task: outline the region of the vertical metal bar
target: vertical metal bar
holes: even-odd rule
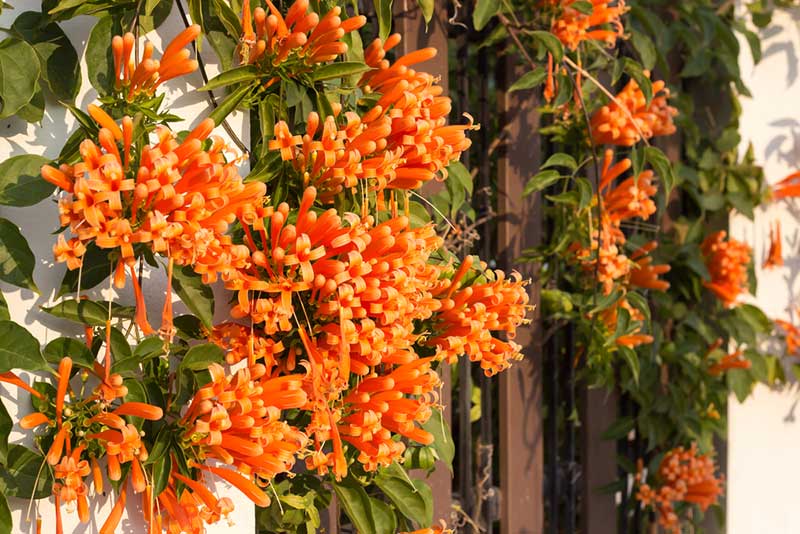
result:
[[[501,534],[541,534],[544,524],[542,479],[543,431],[541,412],[542,390],[540,331],[538,311],[534,311],[533,323],[519,329],[515,341],[524,347],[525,358],[500,375],[499,412],[500,416],[499,441],[501,500]],[[506,90],[519,73],[510,58],[498,59],[497,78],[499,112],[502,129],[499,149],[497,189],[498,221],[498,257],[505,268],[517,268],[532,279],[532,303],[537,305],[539,292],[535,266],[513,264],[522,249],[541,243],[541,216],[539,195],[523,197],[522,188],[528,179],[535,174],[540,162],[538,100],[531,95],[520,92],[509,94]]]
[[[574,333],[572,325],[567,325],[566,330],[566,349],[562,359],[564,367],[566,382],[566,420],[567,430],[566,434],[564,482],[566,486],[565,521],[565,532],[576,533],[577,517],[577,489],[580,473],[576,453],[576,422],[573,418],[576,408],[576,394],[574,356],[572,348],[574,347]]]
[[[560,375],[559,362],[561,358],[562,342],[561,344],[562,331],[555,335],[554,342],[548,348],[546,354],[550,361],[548,366],[549,370],[548,377],[550,384],[550,392],[548,396],[548,409],[547,430],[550,442],[545,463],[547,474],[549,513],[548,531],[552,534],[558,534],[561,515],[560,508],[560,488],[559,465],[560,461],[559,448],[559,426],[558,422],[559,416],[558,412],[560,405]]]

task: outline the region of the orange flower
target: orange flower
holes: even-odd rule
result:
[[[343,11],[337,6],[328,11],[321,19],[317,13],[309,10],[309,0],[297,0],[288,8],[285,18],[270,0],[266,0],[269,14],[261,7],[257,7],[251,16],[249,0],[245,0],[243,4],[242,19],[243,34],[238,49],[241,64],[263,64],[271,70],[285,63],[293,65],[294,69],[287,69],[288,73],[294,74],[316,64],[335,60],[338,56],[347,52],[348,46],[340,40],[344,35],[360,28],[366,23],[366,18],[360,15],[343,20],[339,17]]]
[[[100,108],[90,107],[91,114],[101,126],[98,145],[88,138],[80,144],[81,161],[73,166],[63,166],[57,171],[45,165],[42,175],[53,183],[65,185],[61,175],[74,185],[59,202],[61,223],[77,236],[67,241],[62,236],[54,249],[58,261],[67,261],[70,268],[79,268],[87,243],[92,242],[101,249],[118,250],[120,258],[114,280],[120,288],[125,282],[125,266],[130,270],[136,298],[136,323],[146,336],[155,332],[147,320],[143,296],[134,269],[138,247],[147,246],[152,252],[163,254],[179,266],[191,265],[209,283],[249,264],[249,254],[246,247],[234,244],[227,230],[238,219],[249,222],[258,221],[263,214],[264,184],[256,182],[244,184],[233,162],[227,162],[224,153],[226,147],[220,138],[214,138],[209,149],[202,148],[214,127],[211,119],[204,120],[179,143],[171,131],[162,126],[156,128],[157,143],[140,147],[138,166],[128,172],[132,122],[123,118],[122,129]],[[171,292],[167,290],[160,332],[168,339],[172,333]],[[115,139],[123,141],[124,162],[118,148]]]
[[[715,478],[716,467],[713,460],[707,455],[699,455],[696,444],[692,444],[689,450],[679,447],[668,452],[661,462],[656,475],[658,485],[654,487],[642,482],[642,464],[636,477],[639,487],[636,497],[645,506],[653,506],[658,513],[658,523],[668,531],[677,534],[681,533],[680,520],[675,512],[675,504],[681,502],[696,504],[704,511],[717,502],[722,492],[722,478]]]
[[[769,195],[771,200],[779,200],[788,198],[792,198],[800,196],[800,172],[794,172],[787,176],[770,187]]]
[[[740,349],[730,354],[726,355],[717,363],[709,367],[708,373],[712,375],[717,376],[730,369],[749,369],[752,365],[751,361],[743,357],[743,353]]]
[[[624,0],[619,0],[615,6],[610,6],[611,2],[600,0],[591,0],[592,10],[590,14],[584,13],[572,7],[576,0],[561,0],[561,13],[553,20],[551,31],[565,46],[572,50],[576,50],[581,42],[589,40],[600,41],[610,48],[614,47],[618,38],[623,38],[624,31],[620,18],[627,10]]]
[[[76,448],[71,455],[62,457],[60,462],[54,466],[54,477],[56,481],[53,485],[53,492],[58,495],[58,501],[67,505],[69,510],[76,501],[80,521],[86,523],[89,519],[89,513],[87,497],[87,489],[84,479],[90,472],[88,461],[79,459],[82,448]]]
[[[122,36],[114,36],[112,40],[112,53],[114,60],[114,68],[115,90],[123,94],[128,101],[133,101],[140,96],[151,97],[158,86],[168,80],[195,71],[198,67],[198,62],[189,59],[190,53],[185,47],[197,38],[201,31],[200,26],[196,24],[187,28],[177,35],[164,51],[160,61],[152,59],[154,48],[151,42],[145,43],[141,61],[135,63],[135,58],[131,56],[134,49],[135,36],[130,32]]]
[[[787,321],[777,319],[773,322],[783,330],[784,339],[786,344],[786,348],[788,355],[797,357],[800,356],[800,329]]]
[[[671,269],[669,264],[655,265],[652,264],[653,258],[647,255],[657,247],[657,242],[653,241],[644,245],[632,254],[631,259],[636,263],[630,273],[629,284],[636,287],[664,292],[671,287],[669,283],[658,278],[662,274],[668,273]]]
[[[776,219],[774,226],[770,225],[770,246],[767,258],[763,262],[762,269],[769,269],[783,265],[782,249],[781,234],[780,221]]]
[[[213,381],[197,391],[182,420],[186,430],[184,437],[190,446],[197,449],[204,457],[215,458],[225,463],[234,465],[240,472],[270,480],[277,474],[289,471],[294,463],[296,454],[305,445],[306,437],[280,419],[282,409],[300,408],[306,404],[306,395],[302,388],[302,378],[296,375],[273,378],[266,375],[266,367],[261,364],[255,364],[228,377],[221,366],[214,364],[209,369]]]
[[[667,100],[670,94],[663,81],[652,82],[654,96],[649,104],[635,80],[631,79],[623,89],[615,98],[613,102],[598,109],[591,118],[592,135],[596,144],[608,144],[622,146],[633,146],[643,139],[650,139],[655,136],[672,135],[676,130],[672,119],[677,113],[676,109],[668,105]],[[649,78],[649,71],[645,73]]]
[[[437,356],[451,363],[455,362],[459,355],[464,354],[474,362],[479,362],[486,375],[491,376],[510,367],[511,361],[522,359],[521,346],[511,341],[506,342],[492,335],[493,332],[504,332],[510,340],[514,337],[517,327],[524,323],[528,310],[529,296],[526,289],[527,281],[523,281],[518,273],[514,273],[507,279],[502,271],[486,271],[482,274],[489,280],[485,283],[468,285],[457,290],[463,273],[456,273],[448,287],[448,294],[441,299],[441,310],[434,315],[433,335],[424,343],[437,349]]]
[[[736,301],[739,295],[747,292],[748,276],[747,268],[750,261],[750,247],[746,244],[732,238],[725,241],[726,231],[720,231],[706,237],[701,246],[705,261],[711,277],[711,281],[704,281],[704,286],[714,293],[725,306],[732,306]]]
[[[622,298],[609,308],[603,310],[600,314],[600,320],[605,326],[608,332],[613,335],[617,328],[619,309],[626,309],[632,321],[643,321],[645,318],[642,312],[630,305],[626,298]],[[641,328],[637,328],[631,333],[617,337],[615,341],[617,345],[633,348],[638,346],[652,343],[655,339],[650,335],[644,334],[640,332]]]

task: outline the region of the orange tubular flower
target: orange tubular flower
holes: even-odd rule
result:
[[[61,236],[54,250],[58,261],[66,261],[71,269],[78,268],[88,243],[92,242],[100,248],[118,250],[120,258],[115,279],[118,286],[124,285],[126,266],[131,273],[137,305],[136,322],[145,335],[155,332],[147,320],[143,296],[134,269],[136,246],[146,246],[156,253],[163,254],[179,266],[191,265],[208,284],[249,264],[249,253],[246,246],[234,244],[228,232],[229,225],[237,220],[258,221],[263,214],[265,184],[254,182],[244,184],[233,162],[227,162],[224,153],[226,147],[220,138],[213,138],[211,147],[206,150],[202,147],[214,127],[211,119],[203,120],[180,144],[172,132],[163,126],[156,129],[157,143],[142,147],[137,169],[127,171],[114,139],[116,135],[109,129],[117,124],[99,108],[92,108],[94,118],[101,124],[99,147],[89,138],[81,143],[81,161],[73,166],[62,166],[60,172],[68,176],[75,188],[59,201],[61,225],[69,228],[76,237],[67,241]],[[167,291],[161,334],[168,338],[172,332],[171,294]],[[130,151],[129,121],[122,120],[125,132],[119,131],[126,162]]]
[[[617,1],[615,6],[610,6],[611,2],[600,0],[591,0],[592,10],[590,14],[583,13],[572,7],[576,0],[562,0],[561,5],[561,13],[553,20],[551,31],[565,46],[572,50],[576,50],[581,42],[589,40],[600,41],[610,48],[614,47],[618,39],[623,37],[624,31],[620,18],[627,10],[624,0]]]
[[[796,357],[800,357],[800,328],[785,320],[776,319],[774,322],[783,332],[784,338],[786,345],[787,354]]]
[[[674,508],[676,503],[681,502],[696,504],[704,511],[717,502],[722,492],[723,479],[715,477],[716,467],[713,460],[707,455],[698,454],[697,445],[693,443],[689,450],[679,447],[668,452],[661,462],[656,475],[660,485],[654,487],[642,482],[641,466],[636,478],[640,485],[636,497],[644,506],[653,506],[658,513],[658,523],[669,532],[676,534],[681,533],[680,522]]]
[[[631,79],[611,103],[598,109],[591,118],[592,135],[596,144],[607,144],[621,146],[633,146],[644,138],[649,140],[653,137],[673,134],[676,130],[672,119],[678,113],[675,108],[668,105],[667,100],[671,94],[663,81],[653,82],[653,97],[649,105],[635,80]]]
[[[763,269],[770,269],[776,267],[783,266],[781,234],[780,221],[776,219],[774,226],[770,225],[770,246],[768,254],[762,266]]]
[[[704,286],[714,293],[724,305],[730,307],[735,303],[739,295],[747,292],[748,276],[747,268],[750,261],[750,247],[746,244],[732,238],[725,241],[726,231],[720,231],[706,237],[701,246],[707,267],[712,279],[704,282]]]
[[[270,14],[258,6],[251,15],[249,0],[245,0],[243,4],[242,21],[243,34],[238,49],[240,64],[258,64],[265,63],[270,69],[288,63],[301,65],[290,71],[306,70],[315,64],[328,62],[347,52],[347,45],[340,39],[346,34],[362,27],[366,22],[366,18],[361,15],[341,20],[342,9],[336,5],[321,18],[317,13],[309,12],[309,0],[297,0],[289,7],[285,18],[270,0],[265,0]]]
[[[625,309],[628,313],[632,321],[644,321],[644,314],[639,310],[630,305],[626,298],[622,298],[613,306],[601,312],[600,316],[600,320],[605,326],[608,332],[612,334],[616,331],[618,320],[619,309]],[[651,335],[643,334],[637,329],[630,334],[619,336],[615,342],[618,345],[633,348],[638,346],[652,343],[654,339]]]
[[[83,524],[89,521],[89,511],[87,497],[87,487],[83,479],[91,473],[88,461],[79,459],[82,449],[77,448],[68,456],[64,456],[58,464],[54,466],[54,477],[56,481],[53,485],[53,491],[58,497],[56,502],[66,504],[69,511],[76,502],[79,518]]]
[[[770,199],[774,201],[790,198],[800,197],[800,172],[794,172],[784,178],[770,187]]]
[[[742,350],[738,350],[725,356],[717,363],[709,367],[708,373],[712,375],[717,376],[730,369],[748,369],[752,366],[752,362],[744,357]]]
[[[493,336],[492,332],[505,332],[508,338],[513,338],[517,327],[524,323],[528,308],[529,296],[525,287],[528,283],[516,272],[507,279],[501,270],[483,272],[490,282],[470,285],[454,291],[458,286],[460,277],[458,272],[449,285],[447,295],[441,299],[441,310],[434,315],[434,334],[424,344],[437,348],[437,356],[451,363],[455,361],[459,355],[464,354],[474,362],[479,362],[486,375],[491,376],[508,368],[513,360],[521,360],[521,346],[511,341],[507,342]]]
[[[631,271],[629,281],[630,285],[644,289],[649,289],[664,292],[670,287],[669,283],[658,278],[661,275],[668,272],[672,269],[669,264],[655,265],[652,264],[653,258],[647,255],[657,247],[657,242],[653,241],[641,247],[631,255],[631,259],[636,263]]]
[[[465,131],[475,129],[470,118],[466,125],[447,125],[447,118],[451,109],[450,99],[442,95],[442,89],[431,74],[414,71],[411,66],[435,57],[436,50],[432,48],[415,51],[400,58],[393,65],[384,59],[386,52],[399,43],[399,36],[392,36],[384,43],[377,39],[365,51],[365,61],[373,70],[363,74],[358,86],[367,94],[378,93],[377,104],[361,116],[354,113],[347,113],[341,126],[331,115],[322,124],[317,113],[310,113],[306,125],[306,133],[302,136],[292,134],[285,123],[279,121],[275,130],[276,137],[268,146],[273,150],[280,150],[282,159],[291,162],[305,182],[317,187],[321,200],[329,201],[345,188],[354,189],[359,182],[366,181],[372,190],[381,191],[387,188],[400,189],[415,189],[432,179],[445,177],[445,167],[471,145]]]
[[[198,67],[197,61],[189,59],[190,51],[184,48],[197,38],[201,31],[200,26],[195,24],[187,28],[177,35],[164,51],[160,61],[152,59],[153,46],[150,42],[145,43],[142,57],[140,62],[135,62],[133,55],[135,36],[131,33],[127,33],[123,36],[114,36],[112,40],[112,53],[114,60],[114,69],[115,89],[124,95],[128,101],[134,101],[140,96],[151,97],[158,86],[168,80],[195,71]],[[115,138],[121,140],[121,136]]]
[[[197,391],[186,412],[182,421],[186,429],[184,438],[204,456],[218,459],[224,463],[234,465],[240,472],[270,480],[277,474],[289,471],[294,463],[296,454],[305,446],[306,436],[280,420],[281,410],[302,407],[308,400],[302,388],[302,377],[295,375],[273,378],[266,375],[266,367],[261,364],[255,364],[228,377],[221,366],[214,364],[209,369],[213,381]]]

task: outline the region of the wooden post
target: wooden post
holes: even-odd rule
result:
[[[619,399],[617,394],[604,389],[584,389],[582,396],[581,422],[582,426],[582,462],[583,466],[582,511],[581,515],[582,519],[581,531],[587,534],[607,534],[617,532],[617,508],[614,494],[600,494],[597,489],[618,480],[616,456],[617,456],[617,441],[602,439],[602,435],[616,419]]]
[[[416,0],[393,0],[394,25],[393,31],[401,34],[403,38],[399,47],[398,54],[403,54],[427,47],[435,47],[438,52],[435,58],[413,67],[416,69],[424,70],[438,77],[446,95],[448,91],[448,57],[447,18],[448,0],[435,0],[434,15],[430,23],[426,25],[424,18]],[[447,523],[452,523],[452,474],[449,468],[441,462],[437,462],[436,468],[427,480],[433,491],[434,523],[443,518]],[[442,365],[440,369],[443,385],[441,403],[445,407],[443,415],[446,423],[451,425],[453,411],[452,407],[451,380],[450,366]],[[442,187],[438,181],[427,185],[423,189],[424,193],[431,194],[430,188]]]
[[[543,445],[540,331],[537,311],[532,324],[519,328],[515,341],[523,345],[526,358],[500,374],[500,437],[501,533],[506,534],[541,534],[544,525],[543,500]],[[536,273],[532,265],[515,266],[513,262],[524,248],[540,243],[541,229],[540,199],[538,195],[524,198],[522,192],[524,185],[536,172],[540,163],[539,115],[536,109],[538,101],[530,92],[508,93],[504,91],[512,82],[517,71],[512,64],[501,60],[498,75],[498,100],[503,128],[498,165],[497,193],[498,197],[498,239],[499,257],[506,268],[516,268],[535,280]],[[533,305],[538,302],[539,286],[535,283],[531,286]]]

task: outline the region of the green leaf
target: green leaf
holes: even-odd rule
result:
[[[639,358],[635,350],[625,346],[620,346],[619,351],[626,363],[631,373],[634,384],[638,385],[639,382],[640,366]]]
[[[370,67],[360,62],[347,61],[343,62],[335,62],[316,68],[310,75],[312,81],[320,81],[332,79],[336,79],[356,75],[368,71]]]
[[[34,205],[52,194],[56,187],[41,178],[40,168],[50,160],[39,155],[27,154],[12,157],[0,163],[0,205],[22,207]]]
[[[606,431],[604,431],[601,437],[605,440],[618,440],[623,438],[629,434],[632,429],[633,431],[635,420],[631,417],[621,417],[614,422]]]
[[[112,270],[112,266],[109,260],[108,251],[99,248],[91,241],[87,246],[83,258],[83,265],[82,269],[67,270],[64,275],[61,282],[58,294],[58,298],[69,293],[75,293],[78,289],[78,283],[80,279],[80,286],[82,290],[87,290],[95,287],[109,277]]]
[[[174,318],[173,323],[174,326],[177,330],[177,335],[186,340],[196,340],[205,339],[204,328],[201,321],[196,316],[187,314]]]
[[[207,370],[210,364],[215,363],[223,363],[224,359],[224,350],[217,345],[212,343],[207,343],[193,346],[189,349],[180,364],[179,369],[195,371]]]
[[[373,498],[369,498],[372,518],[376,534],[397,534],[397,519],[394,512],[390,506],[384,502]]]
[[[591,15],[593,12],[593,6],[592,2],[584,0],[580,0],[571,4],[570,8],[574,9],[579,12],[585,15]]]
[[[646,160],[655,170],[661,180],[667,195],[671,193],[676,181],[674,170],[672,164],[663,152],[658,148],[651,146],[647,146],[644,150],[644,156]]]
[[[210,286],[203,283],[202,277],[194,272],[189,265],[173,271],[173,287],[183,303],[201,320],[206,327],[212,327],[214,310],[214,297],[213,292]]]
[[[36,499],[48,498],[52,493],[50,470],[44,467],[45,458],[21,445],[10,445],[7,460],[4,469],[0,470],[0,494],[17,498],[30,499],[32,495]]]
[[[333,488],[337,496],[339,503],[343,508],[346,515],[351,521],[359,534],[373,534],[376,532],[372,514],[372,508],[370,500],[363,487],[354,483],[333,483]]]
[[[39,61],[32,46],[18,38],[7,38],[0,42],[0,99],[2,103],[2,109],[0,113],[0,118],[10,117],[31,101],[37,89],[37,85],[40,75]]]
[[[88,69],[88,77],[90,82],[100,95],[110,94],[113,90],[115,82],[113,54],[110,44],[114,35],[122,35],[122,28],[119,19],[109,14],[102,17],[95,25],[91,31],[86,45],[85,58]]]
[[[73,101],[77,95],[80,88],[81,76],[78,54],[61,28],[55,22],[49,22],[47,17],[42,13],[31,11],[20,14],[12,25],[12,29],[27,42],[32,45],[40,61],[42,77],[53,94],[60,100]]]
[[[653,97],[652,81],[650,79],[645,73],[641,65],[630,58],[624,58],[621,60],[625,72],[636,82],[643,94],[648,105],[651,101]]]
[[[373,0],[376,16],[378,20],[379,30],[379,38],[384,41],[390,35],[392,26],[392,0]]]
[[[17,111],[16,115],[22,119],[29,123],[40,123],[44,115],[45,104],[44,93],[41,87],[37,87],[33,96],[28,103]]]
[[[434,0],[417,0],[417,4],[422,12],[426,24],[430,22],[432,18],[434,11]]]
[[[8,441],[13,426],[13,422],[4,404],[0,400],[0,463],[5,464],[7,460],[9,444]],[[1,527],[0,532],[2,532]]]
[[[42,310],[54,316],[72,321],[80,324],[94,326],[104,326],[108,317],[108,312],[107,308],[96,302],[88,300],[81,300],[80,303],[74,299],[67,299],[49,308],[42,306]]]
[[[37,293],[39,291],[33,279],[33,273],[35,265],[35,258],[28,244],[17,226],[7,219],[0,218],[0,280],[19,287],[29,289]]]
[[[6,300],[2,293],[0,293],[0,321],[5,320],[10,320],[11,318],[9,308]]]
[[[11,534],[13,526],[10,508],[7,502],[5,495],[0,495],[0,534]]]
[[[496,0],[477,0],[475,8],[473,12],[473,25],[475,30],[478,31],[482,30],[497,13],[501,4]]]
[[[43,351],[43,355],[48,362],[52,364],[58,364],[64,357],[68,356],[72,359],[74,364],[88,369],[92,369],[96,358],[85,344],[73,338],[63,337],[59,337],[49,342],[45,347]]]
[[[542,44],[553,57],[555,63],[559,63],[563,57],[563,46],[557,37],[548,31],[533,31],[528,34]]]
[[[424,482],[411,480],[403,467],[396,463],[393,463],[387,467],[381,469],[373,481],[394,504],[403,515],[416,523],[421,527],[428,527],[433,521],[433,511],[432,504],[429,499],[430,488]],[[419,490],[416,482],[420,482],[427,488],[427,492]]]
[[[169,478],[172,468],[172,461],[170,455],[163,455],[159,460],[154,463],[152,473],[153,483],[153,495],[159,495],[168,486]]]
[[[631,41],[641,60],[642,64],[645,69],[652,70],[655,66],[658,56],[655,46],[652,40],[644,34],[634,30],[631,34]]]
[[[198,89],[198,91],[206,91],[246,81],[250,81],[260,78],[262,74],[259,69],[251,65],[244,65],[223,72],[209,81],[206,85]]]
[[[9,371],[13,369],[20,369],[33,371],[50,369],[41,353],[39,343],[25,328],[11,321],[0,321],[0,373]]]
[[[452,161],[447,167],[447,172],[448,180],[453,180],[459,184],[467,193],[468,195],[472,195],[474,185],[472,176],[469,170],[459,161]]]
[[[245,84],[230,93],[209,116],[214,122],[218,126],[222,123],[229,114],[233,112],[236,108],[246,97],[253,87],[253,85]]]
[[[535,68],[535,70],[527,72],[518,79],[509,87],[508,92],[510,93],[519,90],[530,89],[538,86],[543,83],[547,76],[546,70],[540,66]]]
[[[563,178],[563,177],[558,171],[552,170],[544,170],[532,177],[525,186],[523,190],[523,196],[527,196],[535,192],[541,191]]]
[[[546,169],[552,167],[561,167],[566,168],[573,172],[578,169],[578,165],[574,158],[570,155],[565,153],[555,153],[547,159],[547,160],[539,169]]]
[[[429,420],[425,423],[421,425],[423,429],[430,433],[434,436],[434,441],[430,446],[435,452],[440,460],[452,471],[452,464],[455,454],[455,445],[451,433],[450,428],[444,420],[442,410],[433,409]]]

